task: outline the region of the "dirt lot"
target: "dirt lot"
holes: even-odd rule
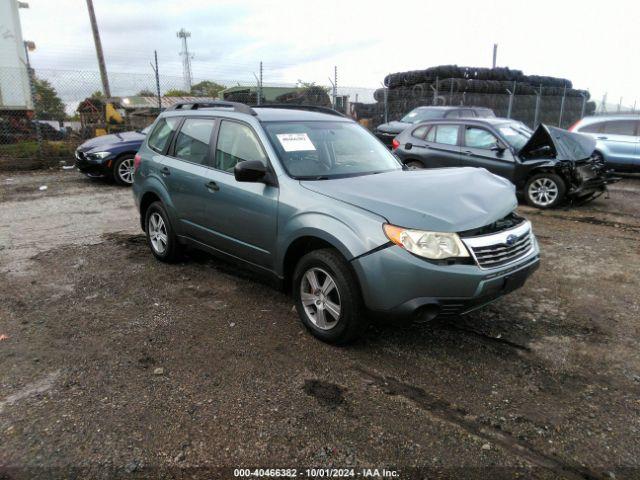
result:
[[[481,311],[459,319],[402,327],[372,325],[361,342],[345,349],[319,343],[302,330],[287,297],[235,268],[201,254],[192,254],[184,263],[170,267],[155,261],[144,243],[129,190],[83,178],[74,170],[43,173],[0,175],[0,403],[0,478],[220,477],[233,478],[232,467],[303,468],[314,466],[394,468],[405,478],[467,476],[557,478],[639,478],[640,466],[640,178],[629,178],[612,188],[611,197],[576,209],[542,212],[520,208],[534,223],[543,251],[541,268],[524,288]]]

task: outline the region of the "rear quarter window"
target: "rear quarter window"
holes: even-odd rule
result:
[[[412,136],[420,139],[424,139],[429,128],[429,126],[422,126],[417,128],[412,132]]]
[[[602,133],[603,128],[604,124],[603,122],[597,122],[582,127],[577,130],[578,132],[589,133]]]
[[[148,138],[148,146],[156,152],[163,153],[180,121],[180,117],[169,117],[167,118],[161,118],[158,122]]]

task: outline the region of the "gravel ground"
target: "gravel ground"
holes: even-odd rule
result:
[[[278,468],[349,467],[398,469],[402,478],[473,476],[480,478],[637,478],[640,474],[640,246],[640,178],[629,177],[612,188],[611,197],[577,208],[541,212],[522,207],[520,212],[532,220],[542,248],[542,265],[525,287],[482,310],[462,318],[412,326],[371,325],[361,341],[345,349],[319,343],[302,330],[288,297],[232,266],[195,251],[181,264],[165,265],[155,261],[146,246],[129,190],[83,178],[75,171],[0,174],[0,478],[233,478],[233,468]]]

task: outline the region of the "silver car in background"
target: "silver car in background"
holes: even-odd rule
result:
[[[569,128],[570,131],[591,136],[597,141],[594,155],[604,161],[609,167],[621,172],[640,172],[640,114],[614,114],[586,117]]]

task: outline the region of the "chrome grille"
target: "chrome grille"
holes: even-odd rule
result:
[[[470,237],[462,239],[469,249],[479,266],[486,269],[494,268],[509,264],[529,254],[534,246],[530,222],[526,221],[518,227],[495,234],[475,237]]]

